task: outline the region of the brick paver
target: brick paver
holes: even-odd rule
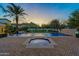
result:
[[[51,39],[54,40],[57,44],[58,45],[53,48],[25,48],[25,45],[23,44],[26,40],[27,41],[28,38],[22,38],[24,37],[16,38],[4,38],[0,39],[0,53],[10,53],[7,55],[21,55],[25,56],[23,55],[30,56],[79,56],[79,38],[76,38],[75,35],[70,36],[66,36],[53,38]],[[62,32],[66,33],[70,33],[71,32],[73,34],[75,33],[72,31],[67,30],[66,32],[66,30]]]

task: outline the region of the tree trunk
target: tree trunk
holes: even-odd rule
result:
[[[19,31],[18,26],[18,16],[16,16],[16,33],[18,36],[18,29]]]

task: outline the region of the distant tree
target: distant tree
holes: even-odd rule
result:
[[[59,29],[61,33],[61,30],[67,27],[66,26],[65,24],[60,24]]]
[[[29,27],[34,28],[38,28],[40,26],[32,22],[30,24],[29,22]]]
[[[21,32],[22,31],[29,32],[28,29],[39,28],[39,25],[36,24],[32,22],[30,23],[25,23],[19,24],[19,28]]]
[[[56,19],[54,20],[52,20],[49,25],[49,27],[53,28],[58,30],[60,26],[60,24],[58,20]]]
[[[49,24],[42,24],[42,26],[40,27],[45,28],[49,28]]]

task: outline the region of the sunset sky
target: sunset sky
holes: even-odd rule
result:
[[[37,24],[41,24],[39,25],[44,24],[50,23],[49,22],[53,19],[57,19],[61,21],[67,20],[71,12],[72,13],[74,10],[79,9],[79,4],[72,4],[64,3],[66,4],[62,3],[48,3],[50,4],[46,3],[22,3],[24,4],[20,3],[18,4],[16,4],[22,6],[25,10],[26,13],[30,15],[24,17],[27,19],[21,19],[20,17],[20,22],[33,22]],[[5,7],[9,4],[3,3],[5,4],[0,4],[1,5]],[[0,8],[0,16],[4,14],[3,13]]]

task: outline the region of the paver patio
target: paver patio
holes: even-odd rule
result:
[[[14,37],[16,38],[12,37],[14,38],[11,37],[7,38],[9,37],[5,38],[0,38],[0,55],[17,55],[21,56],[19,55],[28,56],[79,56],[79,38],[76,38],[76,37],[72,35],[73,36],[67,36],[52,38],[52,40],[54,40],[57,44],[58,45],[54,47],[56,48],[26,48],[26,45],[23,43],[26,41],[28,41],[29,37],[28,38],[26,37]]]

